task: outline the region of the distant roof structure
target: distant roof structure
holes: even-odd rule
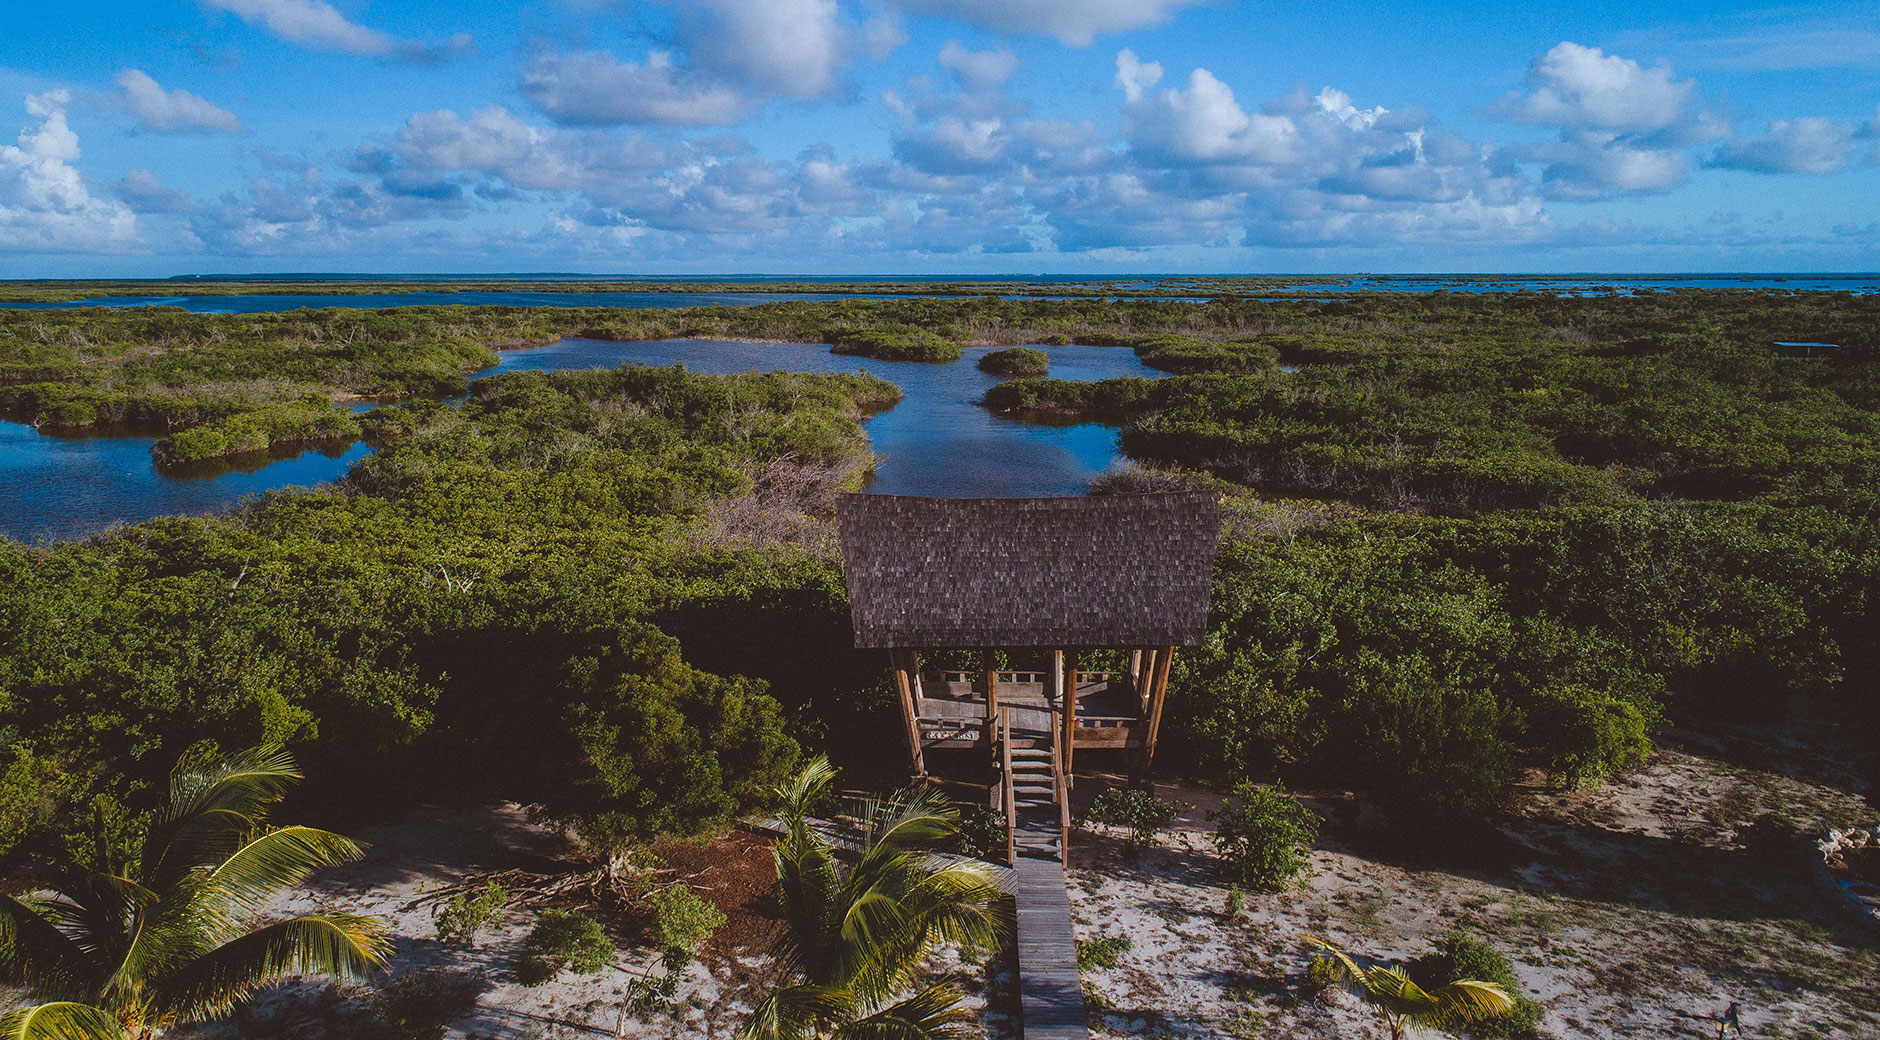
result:
[[[1219,528],[1220,500],[1212,491],[1165,494],[1035,499],[951,499],[857,494],[840,496],[838,522],[857,648],[1132,647],[1196,645],[1203,639]]]

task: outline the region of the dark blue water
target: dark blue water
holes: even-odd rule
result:
[[[692,371],[717,374],[777,370],[813,372],[868,371],[903,388],[903,401],[864,423],[873,449],[882,458],[867,490],[884,493],[954,496],[1016,497],[1082,494],[1092,479],[1118,462],[1117,430],[1097,423],[1051,426],[1000,418],[975,404],[998,379],[978,370],[976,361],[992,348],[969,348],[960,362],[945,364],[879,361],[832,354],[825,345],[683,340],[626,343],[571,339],[553,345],[502,352],[500,364],[475,375],[479,378],[506,372],[609,368],[628,363],[663,365],[682,362]],[[250,495],[283,487],[313,485],[337,479],[371,449],[362,443],[271,458],[254,456],[240,464],[181,474],[156,470],[149,455],[154,436],[45,436],[22,424],[0,422],[0,534],[26,542],[68,539],[161,515],[223,512]],[[1089,380],[1125,376],[1158,377],[1125,348],[1045,346],[1055,378]]]
[[[278,455],[257,454],[232,464],[205,466],[192,471],[160,472],[153,464],[150,452],[155,436],[61,436],[41,434],[25,424],[0,421],[0,533],[18,540],[35,542],[81,537],[116,525],[134,523],[164,515],[223,512],[248,496],[291,485],[307,486],[335,480],[370,450],[363,442]]]

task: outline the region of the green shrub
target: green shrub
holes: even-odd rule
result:
[[[957,850],[963,855],[976,858],[989,858],[995,855],[1003,856],[1006,842],[1006,830],[1003,815],[982,803],[962,808],[959,827],[956,836]]]
[[[1312,992],[1322,992],[1343,983],[1343,970],[1339,963],[1329,955],[1322,954],[1312,957],[1308,963],[1303,987]]]
[[[1636,705],[1578,684],[1542,689],[1529,711],[1528,737],[1547,752],[1549,771],[1558,782],[1574,787],[1591,786],[1624,769],[1642,762],[1653,750],[1650,735],[1655,719]]]
[[[1190,804],[1164,800],[1145,790],[1130,788],[1109,787],[1094,798],[1082,817],[1085,823],[1093,822],[1127,830],[1122,853],[1127,858],[1134,858],[1145,848],[1159,843],[1160,835],[1176,817],[1193,808]]]
[[[1076,945],[1079,970],[1087,970],[1092,968],[1113,969],[1119,965],[1121,956],[1131,948],[1132,940],[1125,936],[1108,936],[1087,940],[1077,940]]]
[[[1138,356],[1149,367],[1177,373],[1217,372],[1239,374],[1271,370],[1278,364],[1278,353],[1272,346],[1251,342],[1209,342],[1178,335],[1156,335],[1142,338],[1133,345]]]
[[[1273,892],[1291,885],[1311,868],[1307,852],[1316,839],[1322,820],[1279,787],[1260,787],[1244,781],[1233,790],[1233,802],[1209,813],[1209,819],[1218,825],[1212,839],[1225,871],[1237,884]]]
[[[595,974],[608,965],[615,951],[598,920],[577,911],[552,909],[543,912],[526,937],[515,965],[518,980],[525,986],[538,986],[551,981],[565,969],[579,974]]]
[[[959,360],[963,352],[959,344],[946,339],[927,329],[911,325],[886,324],[863,328],[838,327],[827,332],[834,353],[857,355],[883,360],[934,362],[950,362]]]
[[[995,375],[1036,377],[1046,375],[1049,367],[1049,357],[1042,351],[1024,347],[1013,347],[990,352],[980,358],[977,366],[982,370]]]
[[[383,984],[372,998],[373,1007],[400,1040],[439,1040],[450,1024],[466,1017],[474,1011],[481,984],[475,975],[428,968],[401,974]]]
[[[474,947],[478,932],[498,921],[507,906],[509,895],[506,889],[496,881],[490,881],[474,892],[459,892],[450,899],[436,915],[435,926],[437,939],[445,944],[465,948]]]
[[[1529,1038],[1537,1035],[1540,1012],[1538,1004],[1522,992],[1509,959],[1486,942],[1474,936],[1459,931],[1449,933],[1438,940],[1435,973],[1428,981],[1439,985],[1467,979],[1498,984],[1515,1000],[1515,1008],[1506,1016],[1474,1022],[1467,1027],[1470,1033],[1483,1038]]]
[[[655,926],[661,948],[670,955],[681,955],[688,959],[696,956],[705,942],[726,923],[727,917],[715,905],[699,896],[686,884],[672,884],[652,891],[646,898],[655,915]]]

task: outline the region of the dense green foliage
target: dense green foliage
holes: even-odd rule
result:
[[[1260,787],[1244,781],[1234,787],[1231,802],[1208,814],[1217,827],[1211,838],[1227,875],[1238,885],[1275,892],[1291,885],[1310,870],[1309,850],[1316,839],[1322,820],[1279,787]]]
[[[1026,347],[1013,347],[990,351],[978,360],[978,368],[989,373],[1002,376],[1023,376],[1034,377],[1047,375],[1049,367],[1049,357],[1044,351]]]
[[[0,542],[0,728],[5,751],[0,847],[59,860],[82,809],[101,795],[146,805],[162,775],[151,768],[204,738],[232,746],[265,739],[296,744],[337,802],[366,791],[481,793],[540,803],[579,826],[601,854],[656,832],[701,830],[760,794],[794,763],[797,735],[815,736],[818,718],[852,716],[854,733],[894,724],[858,707],[881,695],[876,661],[849,660],[840,575],[818,544],[767,543],[719,507],[758,497],[771,512],[813,507],[766,491],[769,480],[822,495],[869,462],[856,418],[895,392],[867,376],[692,376],[673,368],[507,376],[485,382],[462,409],[425,404],[372,415],[388,443],[354,469],[347,491],[275,495],[234,518],[160,520],[95,541],[32,549]]]
[[[923,327],[898,324],[857,328],[845,327],[832,328],[828,334],[834,353],[858,355],[884,360],[934,362],[954,362],[961,357],[961,346]]]
[[[855,420],[898,394],[866,376],[699,377],[671,369],[505,376],[478,383],[461,409],[437,403],[504,347],[579,335],[624,339],[695,336],[924,344],[1115,343],[1183,376],[1089,384],[1020,378],[992,389],[990,407],[1117,422],[1128,453],[1169,471],[1115,485],[1206,484],[1231,496],[1207,643],[1175,655],[1163,755],[1222,776],[1364,788],[1427,810],[1492,806],[1527,765],[1565,784],[1592,783],[1639,760],[1666,715],[1747,713],[1806,690],[1858,708],[1875,679],[1873,499],[1880,486],[1880,298],[1720,291],[1574,300],[1528,293],[1179,302],[918,298],[656,311],[442,307],[201,316],[170,309],[0,311],[0,410],[51,425],[136,421],[167,429],[162,451],[189,460],[292,438],[370,436],[378,446],[336,491],[277,494],[228,519],[161,519],[81,544],[0,547],[0,854],[65,861],[98,804],[120,825],[156,803],[164,764],[197,741],[293,743],[335,801],[392,788],[540,801],[605,856],[663,830],[694,831],[759,799],[809,743],[891,773],[898,727],[876,655],[852,651],[843,585],[827,539],[828,492],[853,485],[871,458]],[[1785,360],[1767,347],[1776,338],[1841,342],[1829,360]],[[333,405],[353,396],[406,400],[354,418]]]
[[[563,970],[585,975],[596,974],[609,963],[615,951],[600,922],[576,910],[550,909],[543,911],[525,938],[514,965],[518,981],[527,986],[538,986],[553,981]]]
[[[1637,760],[1661,711],[1689,695],[1693,710],[1711,717],[1760,711],[1792,688],[1862,690],[1839,682],[1844,670],[1871,668],[1875,558],[1858,518],[1754,505],[1638,505],[1506,514],[1477,519],[1377,518],[1339,522],[1284,540],[1232,541],[1221,552],[1208,643],[1176,658],[1170,703],[1188,750],[1230,775],[1291,775],[1303,781],[1365,787],[1422,807],[1481,808],[1499,797],[1526,752],[1568,784],[1587,782]]]

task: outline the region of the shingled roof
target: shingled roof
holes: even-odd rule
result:
[[[1038,499],[948,499],[876,495],[843,495],[837,507],[856,646],[867,648],[1121,647],[1197,644],[1204,634],[1219,523],[1219,499],[1212,493],[1195,493]]]

